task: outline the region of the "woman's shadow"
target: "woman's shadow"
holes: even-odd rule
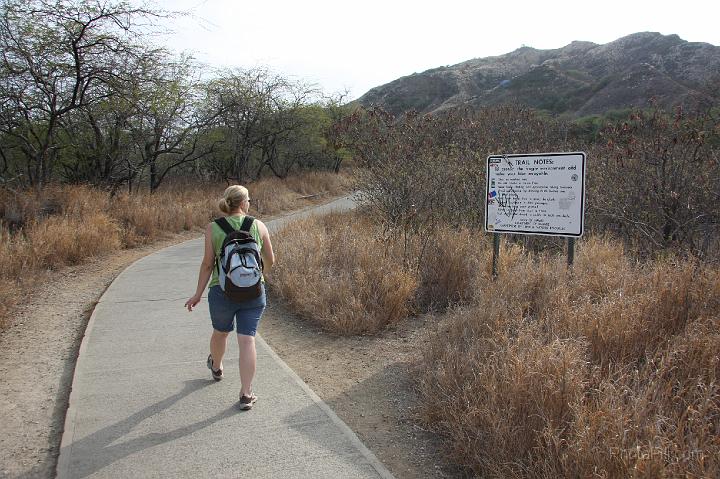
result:
[[[189,425],[183,426],[167,432],[151,433],[118,444],[110,445],[127,434],[141,422],[169,408],[183,398],[200,389],[211,384],[215,384],[215,381],[202,379],[184,381],[184,386],[180,391],[165,399],[150,405],[122,420],[114,424],[105,427],[61,449],[61,455],[70,454],[66,464],[66,470],[58,472],[58,477],[84,478],[116,461],[139,451],[167,442],[172,441],[195,432],[223,419],[228,418],[237,413],[237,409],[234,405],[219,412],[213,416]],[[77,457],[73,456],[73,451],[82,451],[82,455]]]

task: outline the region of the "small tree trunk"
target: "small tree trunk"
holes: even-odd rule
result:
[[[343,158],[336,154],[333,166],[333,172],[337,174],[338,173],[339,173],[341,165],[343,160],[341,159]]]
[[[158,185],[157,180],[158,177],[157,172],[157,166],[154,160],[150,163],[150,191],[151,193],[155,191]]]

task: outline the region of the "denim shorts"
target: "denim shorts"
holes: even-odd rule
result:
[[[234,302],[226,298],[222,290],[218,284],[209,288],[208,297],[209,310],[213,328],[218,331],[223,332],[229,332],[233,331],[234,322],[238,334],[251,336],[255,336],[260,319],[264,311],[266,304],[266,299],[265,286],[262,285],[262,295],[256,299],[240,303]]]

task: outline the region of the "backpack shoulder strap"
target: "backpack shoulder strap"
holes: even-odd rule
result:
[[[225,217],[221,217],[214,220],[214,222],[227,234],[229,234],[235,231],[235,230]]]
[[[243,222],[240,229],[242,231],[248,232],[249,233],[255,218],[251,216],[247,215],[244,218]]]

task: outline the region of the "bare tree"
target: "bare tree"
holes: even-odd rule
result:
[[[209,142],[202,140],[203,134],[215,124],[222,111],[207,104],[205,96],[205,86],[197,77],[198,70],[190,57],[183,57],[172,62],[166,52],[156,51],[154,56],[148,58],[144,65],[144,76],[148,80],[137,86],[139,90],[135,94],[137,114],[130,118],[129,126],[140,164],[149,170],[149,186],[151,191],[156,189],[170,171],[182,165],[196,161],[214,153],[217,145],[221,140]]]
[[[157,15],[149,10],[131,7],[128,3],[118,1],[26,0],[5,0],[0,7],[0,100],[0,132],[14,139],[25,160],[25,169],[29,183],[40,187],[50,179],[58,154],[57,135],[62,123],[71,112],[108,98],[115,93],[115,85],[124,80],[125,66],[129,58],[137,54],[138,48],[133,41],[138,20]]]
[[[593,153],[602,162],[594,171],[594,193],[590,200],[591,213],[595,214],[598,220],[618,230],[629,238],[638,238],[648,250],[680,247],[701,255],[707,235],[715,236],[720,222],[720,210],[718,200],[720,196],[720,171],[718,163],[718,121],[710,110],[685,111],[681,106],[670,112],[657,108],[635,112],[625,121],[609,124],[602,132],[603,143],[597,145]]]
[[[209,85],[209,91],[215,105],[215,109],[222,112],[219,117],[220,126],[227,141],[228,158],[218,158],[215,167],[222,176],[240,181],[258,176],[266,166],[273,170],[277,176],[284,176],[291,165],[279,162],[294,161],[286,156],[279,156],[280,146],[289,133],[297,129],[302,123],[302,118],[296,113],[314,100],[318,93],[317,87],[291,80],[261,68],[249,70],[230,70],[221,72]]]

